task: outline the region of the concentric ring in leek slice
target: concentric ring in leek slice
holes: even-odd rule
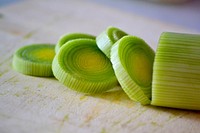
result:
[[[128,35],[122,38],[118,41],[116,43],[112,48],[111,51],[111,60],[117,78],[122,88],[125,92],[132,100],[137,101],[144,105],[149,104],[150,104],[151,96],[151,91],[152,73],[154,57],[155,54],[153,50],[141,39],[137,37]]]
[[[117,41],[124,36],[128,34],[123,31],[115,27],[109,27],[104,31],[98,36],[97,35],[96,42],[98,46],[107,57],[110,58],[110,54],[111,48],[116,41]]]
[[[47,44],[31,44],[33,45],[28,45],[20,48],[16,51],[13,57],[13,63],[12,61],[13,69],[19,72],[27,75],[38,76],[53,76],[52,69],[52,63],[55,53],[54,48],[55,50],[55,45]]]
[[[152,100],[151,104],[158,106],[170,107],[183,109],[187,109],[200,110],[200,35],[166,32],[164,32],[160,37],[155,59],[153,70],[152,94]]]
[[[55,52],[58,53],[58,52],[61,47],[62,46],[67,42],[71,40],[83,38],[92,39],[96,40],[95,39],[96,37],[92,35],[84,33],[68,33],[70,34],[66,34],[60,37],[60,40],[59,38],[57,45],[56,43]]]
[[[110,61],[99,49],[96,44],[95,40],[89,39],[75,39],[64,44],[56,55],[53,61],[52,67],[54,75],[59,81],[69,88],[80,92],[87,93],[98,93],[106,91],[118,85],[118,82],[116,78]]]

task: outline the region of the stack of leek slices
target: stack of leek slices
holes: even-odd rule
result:
[[[130,99],[139,102],[143,105],[152,104],[150,105],[187,109],[200,110],[200,35],[165,32],[161,35],[156,53],[154,51],[144,40],[136,36],[130,35],[120,29],[113,27],[109,27],[97,36],[83,33],[72,33],[61,36],[56,45],[44,44],[32,44],[19,48],[15,53],[13,57],[13,69],[19,72],[27,75],[48,77],[49,76],[54,76],[60,82],[69,88],[82,93],[101,93],[112,89],[120,84],[121,87]]]

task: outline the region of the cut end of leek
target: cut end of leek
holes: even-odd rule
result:
[[[86,93],[98,93],[106,91],[113,88],[113,87],[117,86],[118,82],[116,78],[110,61],[98,48],[96,44],[95,40],[89,39],[77,39],[68,42],[64,44],[56,55],[53,61],[52,67],[54,75],[59,81],[71,89],[81,92]]]
[[[96,37],[92,35],[84,33],[72,33],[68,34],[61,36],[59,40],[58,39],[58,43],[57,43],[55,48],[55,52],[58,53],[59,49],[67,42],[75,39],[87,38],[88,39],[94,39],[94,41]]]
[[[96,41],[97,45],[102,52],[109,58],[110,58],[110,54],[111,48],[115,42],[116,42],[124,36],[125,36],[128,34],[123,31],[117,28],[113,27],[109,27],[104,31],[98,36],[97,35]]]
[[[33,45],[28,45],[21,48],[16,51],[14,55],[12,65],[13,65],[13,69],[19,72],[27,75],[38,76],[53,76],[52,69],[52,63],[55,53],[54,48],[55,50],[55,45],[45,44],[31,44]]]
[[[152,105],[177,108],[183,109],[187,109],[200,110],[200,35],[176,33],[165,32],[161,35],[155,58],[154,66],[153,71],[152,94]]]
[[[153,50],[141,39],[137,37],[133,36],[126,36],[117,41],[116,44],[112,47],[111,52],[111,60],[117,78],[122,88],[131,99],[139,102],[144,105],[149,104],[150,104],[151,96],[151,91],[152,73],[154,57],[155,54]]]

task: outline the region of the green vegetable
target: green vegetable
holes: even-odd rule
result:
[[[111,48],[115,42],[116,42],[121,38],[126,35],[128,34],[123,31],[117,28],[113,27],[109,27],[104,31],[98,36],[97,35],[96,41],[97,45],[108,58],[110,58],[110,52]]]
[[[152,100],[151,104],[153,105],[160,106],[178,108],[185,109],[189,109],[200,110],[200,35],[190,34],[176,33],[164,32],[160,37],[159,43],[156,54],[155,59],[153,71],[152,94]]]
[[[114,88],[119,83],[130,99],[139,102],[143,105],[151,104],[151,105],[184,109],[200,110],[200,35],[179,33],[165,32],[160,36],[159,43],[156,54],[153,50],[145,41],[138,37],[129,35],[120,29],[113,27],[109,27],[100,34],[97,38],[93,35],[81,33],[74,33],[63,35],[58,41],[57,45],[43,44],[33,44],[22,47],[15,52],[12,63],[14,70],[24,74],[36,76],[54,76],[62,83],[69,88],[84,93],[99,93],[107,91]]]
[[[52,67],[54,75],[59,81],[71,89],[81,92],[86,93],[97,93],[106,91],[115,87],[118,83],[113,70],[112,65],[108,58],[99,50],[96,44],[95,40],[89,39],[75,39],[64,44],[56,55],[53,61]]]
[[[55,47],[55,45],[45,44],[31,44],[33,45],[29,45],[22,47],[16,51],[14,55],[12,65],[13,63],[13,69],[19,72],[27,75],[38,76],[53,76],[52,70],[51,65],[52,67],[52,61],[54,57],[55,53],[54,49]]]
[[[76,39],[84,38],[93,39],[95,40],[96,37],[92,35],[83,33],[69,33],[71,34],[66,34],[60,37],[60,39],[59,39],[57,44],[56,45],[55,50],[57,54],[59,50],[66,42]]]
[[[152,73],[154,57],[154,51],[141,39],[137,37],[133,36],[126,36],[117,41],[116,44],[112,47],[111,52],[111,60],[117,78],[120,84],[125,92],[131,99],[139,102],[144,105],[146,104],[150,104],[151,96],[151,91]]]

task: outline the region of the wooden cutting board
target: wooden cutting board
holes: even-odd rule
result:
[[[157,45],[160,34],[164,31],[184,32],[191,33],[198,33],[191,30],[142,17],[136,14],[132,14],[108,7],[104,5],[99,5],[91,1],[75,0],[77,1],[63,0],[56,1],[54,0],[36,0],[32,1],[24,1],[5,7],[1,7],[0,12],[0,102],[0,133],[67,133],[65,132],[74,133],[128,133],[132,132],[143,133],[196,133],[200,132],[200,112],[149,106],[143,106],[129,99],[119,86],[117,91],[107,92],[103,94],[87,95],[73,91],[64,86],[53,78],[41,78],[23,75],[12,70],[12,55],[15,50],[21,46],[33,43],[56,43],[61,35],[72,32],[82,32],[97,35],[109,26],[115,26],[122,29],[130,34],[138,36],[142,38],[156,50]]]

